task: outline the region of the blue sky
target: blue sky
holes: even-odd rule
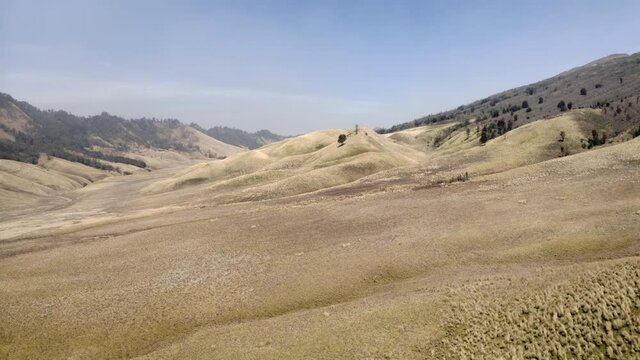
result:
[[[332,127],[387,126],[457,106],[508,88],[536,81],[613,53],[639,52],[640,0],[578,1],[268,1],[93,1],[54,1],[0,0],[0,91],[46,109],[64,109],[84,116],[104,111],[126,117],[169,117],[206,126],[225,125],[249,130],[268,129],[287,135]]]

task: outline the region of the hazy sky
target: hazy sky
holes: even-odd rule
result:
[[[282,134],[295,134],[328,127],[387,126],[457,106],[502,90],[536,81],[613,53],[640,52],[640,0],[530,1],[272,1],[266,0],[244,1],[61,1],[0,0],[0,91],[45,109],[63,109],[82,115],[106,112],[127,117],[171,117],[205,126],[224,125],[250,130],[266,128]]]

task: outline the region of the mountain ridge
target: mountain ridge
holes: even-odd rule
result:
[[[253,133],[239,129],[225,126],[214,126],[205,131],[206,134],[223,142],[253,150],[265,145],[285,139],[287,136],[279,135],[265,129],[259,130]]]
[[[146,164],[141,154],[147,150],[172,151],[193,159],[223,158],[244,149],[213,138],[175,119],[157,119],[153,118],[127,119],[104,112],[98,115],[81,117],[62,110],[41,110],[24,101],[19,101],[7,94],[0,93],[0,158],[32,163],[36,164],[41,153],[80,163],[104,170],[119,170],[106,162],[111,161],[145,168]]]
[[[603,110],[604,118],[616,134],[629,130],[640,123],[640,52],[632,54],[613,54],[567,70],[546,79],[499,92],[449,110],[425,116],[389,127],[375,129],[380,133],[388,133],[432,123],[476,120],[479,124],[488,125],[499,120],[506,122],[511,121],[515,127],[537,120],[552,117],[572,108],[597,108]]]

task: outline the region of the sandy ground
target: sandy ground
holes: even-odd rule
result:
[[[436,185],[430,181],[428,166],[413,166],[331,189],[262,201],[218,203],[200,186],[153,194],[141,190],[181,173],[175,169],[100,180],[81,189],[38,200],[30,210],[4,211],[0,230],[0,357],[12,359],[34,358],[257,359],[389,359],[457,358],[443,350],[443,340],[456,337],[448,325],[452,310],[476,298],[533,297],[597,269],[613,269],[621,262],[637,263],[640,256],[640,138],[629,142],[513,169],[475,176],[468,182]],[[483,310],[482,305],[462,308],[470,316]]]

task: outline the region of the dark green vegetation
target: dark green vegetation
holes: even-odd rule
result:
[[[191,126],[199,130],[216,139],[229,144],[247,148],[248,149],[255,149],[267,144],[279,141],[286,138],[285,136],[278,135],[266,130],[260,130],[254,133],[252,133],[235,128],[216,126],[206,130],[192,123]]]
[[[480,143],[485,143],[489,140],[501,135],[513,129],[513,123],[510,119],[506,124],[503,118],[499,120],[494,122],[492,121],[487,125],[483,125],[482,128],[480,138]]]
[[[19,114],[24,121],[22,128],[11,125],[11,119],[0,119],[0,129],[13,137],[14,141],[0,141],[0,159],[7,159],[25,162],[36,163],[40,153],[42,153],[91,166],[102,170],[118,170],[101,160],[132,165],[142,168],[147,167],[144,161],[114,154],[110,152],[123,152],[135,147],[154,148],[187,152],[199,150],[197,145],[185,144],[172,140],[171,133],[184,125],[173,119],[162,120],[141,118],[143,119],[128,120],[105,113],[89,117],[80,117],[63,111],[41,110],[25,102],[16,100],[6,94],[0,94],[0,112]]]
[[[428,124],[449,121],[462,121],[476,119],[481,129],[487,129],[483,140],[487,141],[509,127],[505,125],[511,122],[513,128],[537,120],[551,117],[568,110],[580,108],[595,108],[602,109],[606,124],[614,136],[629,131],[633,133],[640,123],[640,52],[632,55],[613,55],[570,70],[548,79],[502,92],[448,111],[430,115],[386,129],[378,129],[378,133],[388,133]]]

